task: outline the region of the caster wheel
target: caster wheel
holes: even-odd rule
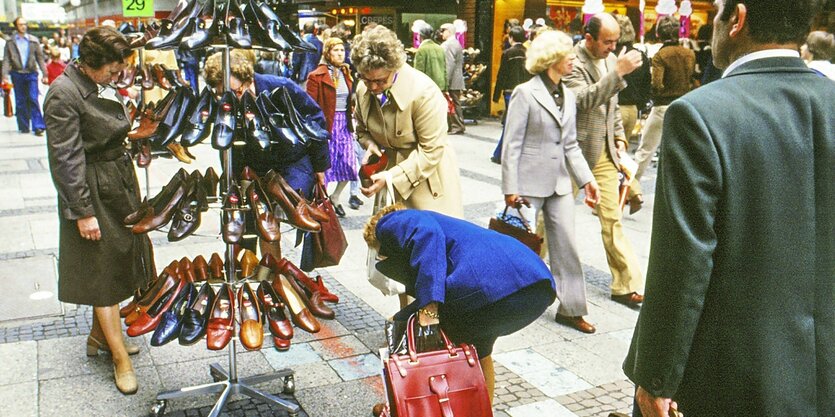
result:
[[[167,405],[167,400],[160,400],[155,403],[151,410],[151,416],[156,417],[158,417],[164,415]]]
[[[293,375],[289,375],[285,377],[284,378],[284,384],[283,393],[288,394],[293,394],[295,391],[295,384],[294,377]]]

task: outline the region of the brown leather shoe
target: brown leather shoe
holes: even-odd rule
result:
[[[290,349],[291,345],[291,340],[281,338],[273,336],[272,341],[273,339],[273,344],[274,348],[278,351],[286,351]]]
[[[291,323],[285,313],[285,305],[283,304],[273,288],[267,281],[261,281],[257,290],[257,296],[263,307],[264,316],[268,323],[270,331],[273,336],[289,341],[293,336],[293,328]]]
[[[222,259],[219,254],[216,252],[211,255],[208,265],[212,279],[223,279],[224,275],[224,263]]]
[[[241,273],[240,278],[247,278],[253,275],[254,272],[259,263],[259,260],[255,254],[255,253],[248,249],[242,249],[240,257],[240,267]]]
[[[195,281],[207,281],[210,275],[209,266],[203,255],[197,255],[192,261],[192,267],[194,271],[195,277]]]
[[[296,292],[300,294],[305,303],[313,314],[318,317],[325,319],[332,319],[336,316],[334,312],[329,306],[325,305],[321,297],[321,293],[317,291],[313,292],[307,291],[299,285],[298,281],[293,278],[295,274],[291,272],[287,274],[281,271],[289,270],[288,265],[293,265],[284,258],[279,263],[279,271],[287,278],[287,280]],[[294,264],[291,268],[295,268]]]
[[[289,309],[292,322],[298,327],[311,333],[318,333],[321,329],[321,325],[308,308],[306,303],[304,293],[300,294],[296,291],[288,278],[279,273],[276,273],[273,282],[273,287],[280,298]]]
[[[167,78],[166,79],[165,73],[167,68],[162,64],[153,64],[151,68],[152,77],[157,86],[165,90],[169,90],[173,87]]]
[[[205,172],[203,176],[204,180],[203,180],[206,191],[207,197],[217,197],[218,193],[219,177],[215,170],[212,167],[208,167]]]
[[[302,205],[306,206],[308,212],[313,219],[318,222],[325,222],[329,221],[329,217],[327,213],[310,204],[306,199],[290,186],[290,185],[282,176],[276,175],[275,177],[283,189],[293,205]]]
[[[310,216],[309,207],[306,203],[297,201],[295,204],[287,194],[284,188],[280,183],[284,181],[279,174],[275,173],[270,178],[269,173],[264,179],[266,192],[275,199],[279,206],[284,212],[290,224],[301,230],[315,233],[321,231],[321,225]]]
[[[279,222],[274,215],[273,208],[266,194],[261,187],[260,182],[256,180],[250,182],[247,192],[247,196],[254,220],[257,226],[257,229],[261,238],[268,242],[274,242],[280,240],[281,236]]]
[[[143,168],[148,167],[152,161],[151,152],[151,148],[150,143],[147,139],[138,141],[137,165],[138,167]]]
[[[140,68],[141,82],[141,86],[143,90],[150,90],[154,88],[154,84],[153,77],[151,73],[150,65],[144,65]]]
[[[591,324],[584,320],[583,316],[575,316],[573,317],[556,314],[555,319],[556,322],[567,326],[584,333],[591,334],[596,332],[596,328]]]
[[[132,325],[144,313],[161,297],[168,291],[175,287],[178,283],[177,276],[174,272],[166,268],[157,280],[154,286],[146,292],[142,299],[135,304],[134,309],[125,318],[125,324],[128,326]]]
[[[172,142],[165,146],[173,156],[178,160],[189,165],[193,160],[189,155],[183,146],[176,142]]]
[[[171,91],[162,100],[153,110],[149,108],[143,113],[137,128],[127,133],[129,140],[133,140],[146,139],[154,136],[160,123],[164,120],[166,115],[172,108],[175,101],[176,91]]]
[[[285,258],[283,258],[275,264],[277,271],[290,277],[292,277],[304,287],[306,294],[310,294],[311,298],[315,297],[327,302],[338,303],[339,299],[336,295],[329,292],[325,286],[321,276],[318,276],[316,282],[308,276],[301,269]]]
[[[231,339],[234,328],[233,324],[235,307],[234,305],[235,297],[230,286],[224,283],[218,292],[211,310],[209,317],[206,336],[207,348],[211,350],[223,350]]]
[[[630,293],[621,295],[611,295],[611,299],[614,301],[629,307],[638,307],[644,300],[644,296],[636,293],[635,291]]]
[[[132,227],[132,232],[135,234],[142,234],[158,228],[168,223],[173,216],[176,207],[185,194],[187,184],[186,182],[182,182],[173,193],[172,197],[164,204],[159,212],[150,212]]]
[[[636,213],[641,209],[644,202],[642,195],[639,194],[634,196],[629,200],[629,204],[630,208],[629,213],[631,215]]]
[[[239,334],[242,345],[249,350],[255,350],[260,349],[263,343],[264,331],[263,333],[262,311],[258,300],[249,283],[244,283],[239,290],[237,296],[237,302],[239,310],[239,318],[241,325]]]

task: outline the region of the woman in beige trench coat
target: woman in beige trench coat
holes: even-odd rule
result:
[[[405,64],[403,46],[394,33],[386,28],[380,26],[363,34],[353,47],[351,57],[358,71],[360,81],[357,86],[354,113],[357,121],[356,132],[358,140],[366,151],[362,164],[367,163],[371,154],[380,155],[384,149],[388,156],[386,171],[391,177],[395,193],[395,201],[401,201],[409,208],[431,210],[459,218],[463,217],[459,169],[454,151],[447,141],[447,103],[437,85],[424,74]],[[368,197],[386,188],[386,174],[381,172],[372,176],[373,184],[361,191]]]

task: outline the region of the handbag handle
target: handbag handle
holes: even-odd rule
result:
[[[408,320],[406,332],[408,345],[408,352],[411,363],[418,363],[415,341],[414,338],[414,326],[417,314],[412,314]],[[443,331],[439,325],[438,331],[451,357],[456,355],[454,346]]]
[[[529,223],[522,213],[520,208],[514,208],[517,210],[518,216],[521,220],[527,232],[532,233],[533,233]],[[502,219],[506,218],[507,212],[510,207],[511,209],[511,205],[506,205],[504,210],[502,214]]]

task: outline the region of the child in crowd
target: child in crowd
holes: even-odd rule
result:
[[[46,65],[48,81],[48,84],[50,84],[61,75],[66,67],[66,65],[61,59],[61,50],[57,47],[51,47],[50,50],[51,61]]]

